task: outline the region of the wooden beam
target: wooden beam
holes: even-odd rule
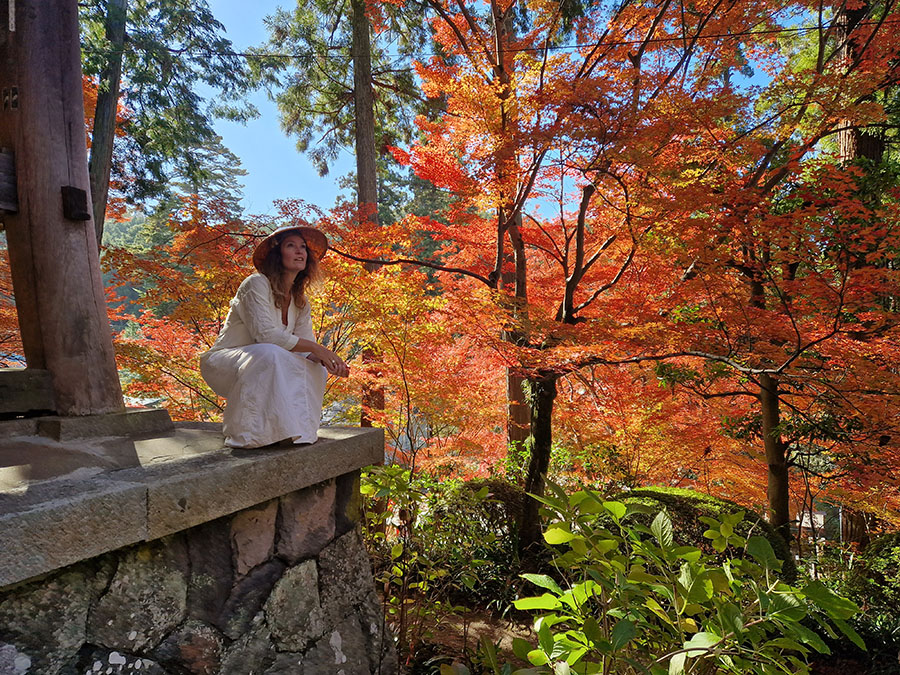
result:
[[[92,219],[65,218],[82,214],[68,203],[64,211],[63,190],[79,202],[90,203],[84,118],[77,0],[16,0],[7,18],[6,43],[0,46],[0,90],[17,90],[18,105],[0,108],[0,146],[13,149],[18,197],[18,213],[4,215],[15,296],[27,367],[49,370],[59,415],[100,414],[124,409],[118,380]]]

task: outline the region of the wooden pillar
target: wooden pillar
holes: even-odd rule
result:
[[[124,409],[116,367],[99,264],[98,249],[91,214],[82,87],[77,0],[13,0],[0,3],[0,88],[4,92],[0,112],[0,145],[14,152],[18,198],[18,213],[3,216],[19,320],[27,366],[50,371],[59,415],[101,414]]]

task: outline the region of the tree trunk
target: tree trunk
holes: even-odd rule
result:
[[[371,209],[369,220],[377,224],[377,185],[375,139],[374,96],[372,85],[370,30],[368,18],[365,13],[365,0],[352,0],[352,52],[354,75],[355,137],[358,199],[358,205]]]
[[[762,413],[762,432],[768,468],[768,481],[767,492],[769,521],[788,543],[791,538],[789,504],[789,478],[785,444],[778,429],[780,418],[778,383],[776,379],[767,374],[761,374],[760,379],[760,398]]]
[[[518,454],[524,449],[526,442],[530,435],[531,411],[526,397],[524,388],[525,378],[512,369],[507,368],[507,398],[508,402],[507,421],[507,434],[509,450]]]
[[[372,223],[378,224],[374,104],[374,95],[372,86],[370,28],[368,19],[365,13],[365,0],[352,0],[352,54],[354,75],[355,143],[357,178],[357,193],[358,205]],[[384,389],[380,386],[365,386],[362,395],[362,409],[360,425],[364,427],[372,427],[372,419],[367,410],[384,410]],[[366,348],[363,353],[364,367],[373,371],[381,360],[377,350]],[[367,263],[366,268],[371,272],[377,267]]]
[[[512,288],[515,296],[515,304],[510,308],[516,320],[520,324],[516,331],[507,333],[506,339],[517,344],[528,331],[526,310],[527,296],[526,256],[520,230],[522,218],[520,211],[513,219],[508,228],[512,255],[507,257],[514,266],[514,271],[503,272],[502,281],[505,288]],[[525,443],[531,434],[531,410],[523,385],[526,379],[511,369],[507,369],[507,442],[509,450],[518,454],[525,447]]]
[[[525,492],[532,494],[542,496],[544,492],[545,478],[549,465],[552,443],[552,420],[554,403],[557,392],[558,375],[550,374],[536,378],[529,378],[530,394],[532,442],[531,457],[525,484]],[[519,529],[519,548],[520,556],[535,550],[540,546],[542,532],[538,501],[525,497]]]
[[[852,161],[859,158],[865,158],[877,163],[881,163],[885,150],[885,140],[883,131],[879,129],[854,126],[846,124],[838,132],[839,157],[844,161]],[[868,0],[864,0],[859,7],[848,10],[845,3],[840,3],[840,8],[835,17],[837,27],[836,38],[841,46],[840,51],[840,58],[846,68],[858,57],[859,47],[856,41],[850,39],[850,35],[867,16],[870,8]]]
[[[108,196],[115,132],[117,106],[120,88],[127,10],[127,0],[108,0],[106,24],[106,36],[110,44],[109,60],[100,77],[97,101],[94,117],[89,164],[89,171],[95,232],[98,248],[102,242]]]

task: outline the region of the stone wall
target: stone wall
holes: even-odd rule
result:
[[[374,588],[369,561],[358,531],[358,472],[351,472],[171,535],[110,552],[0,591],[0,675],[145,673],[151,675],[213,674],[234,675],[353,675],[397,673],[398,667],[392,640],[384,628],[382,608]]]

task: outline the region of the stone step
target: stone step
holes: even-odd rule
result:
[[[120,412],[97,415],[64,417],[53,415],[32,416],[15,419],[0,420],[0,437],[29,436],[41,436],[63,442],[84,439],[115,436],[135,436],[165,433],[173,429],[173,423],[166,409],[144,409],[132,408]]]

